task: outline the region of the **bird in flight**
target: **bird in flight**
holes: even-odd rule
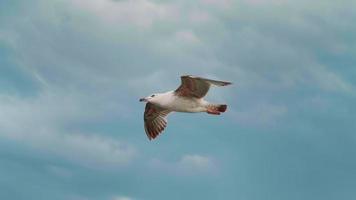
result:
[[[176,90],[163,93],[159,93],[153,94],[147,97],[139,99],[142,102],[147,102],[146,105],[144,115],[144,128],[149,140],[154,139],[164,130],[167,125],[167,121],[166,116],[171,112],[185,112],[190,113],[205,112],[209,114],[218,115],[221,113],[226,111],[228,105],[222,104],[212,104],[202,98],[207,94],[207,93],[211,85],[219,86],[223,86],[230,85],[231,82],[220,81],[187,75],[185,76],[181,76],[181,84]]]

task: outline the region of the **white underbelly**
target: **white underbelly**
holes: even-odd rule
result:
[[[178,112],[205,112],[206,110],[205,101],[201,99],[197,99],[177,97],[171,102],[170,101],[170,105],[167,105],[168,109]]]

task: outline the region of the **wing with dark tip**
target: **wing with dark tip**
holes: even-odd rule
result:
[[[192,97],[201,98],[205,96],[209,90],[209,89],[211,85],[222,86],[228,85],[232,84],[230,82],[220,81],[198,77],[191,76],[187,75],[188,76],[181,76],[181,84],[178,89],[175,90],[176,95],[188,97]]]
[[[167,125],[167,121],[166,116],[171,112],[168,110],[166,110],[151,103],[147,103],[145,108],[144,117],[144,123],[145,131],[149,139],[149,140],[154,139],[164,130]]]

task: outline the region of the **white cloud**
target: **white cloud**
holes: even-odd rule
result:
[[[231,7],[231,6],[233,2],[233,0],[201,0],[201,3],[204,4],[213,6],[226,9]]]
[[[179,40],[177,41],[189,43],[191,44],[198,43],[201,41],[199,39],[192,31],[188,30],[180,30],[182,31],[178,31],[175,36]]]
[[[71,97],[64,93],[53,97],[47,96],[33,102],[38,110],[50,110],[54,115],[43,112],[49,118],[48,123],[57,122],[52,126],[61,126],[67,122],[79,118],[90,121],[89,116],[106,116],[106,113],[124,113],[129,117],[131,108],[121,103],[114,104],[119,96],[110,94],[124,89],[140,97],[152,92],[158,92],[176,88],[179,84],[179,76],[186,73],[203,76],[214,74],[218,77],[234,82],[234,86],[214,90],[209,94],[212,101],[229,103],[229,95],[236,97],[241,90],[257,92],[263,91],[273,93],[300,87],[312,87],[328,92],[347,92],[355,93],[355,87],[329,67],[321,65],[314,55],[318,48],[328,49],[346,45],[325,33],[325,29],[321,24],[317,26],[300,12],[289,14],[278,12],[265,17],[264,13],[247,18],[250,14],[248,8],[242,10],[241,2],[255,4],[279,4],[281,0],[249,0],[237,2],[230,1],[204,0],[193,2],[181,1],[166,3],[147,0],[101,1],[89,0],[59,1],[52,2],[40,0],[40,10],[33,10],[29,19],[26,12],[20,17],[31,21],[14,20],[9,30],[0,31],[0,38],[7,41],[19,55],[19,59],[23,66],[29,67],[37,80],[47,87],[54,85],[61,87],[72,87],[78,90],[95,90],[96,94]],[[272,125],[288,113],[289,105],[277,105],[270,99],[263,99],[264,102],[249,100],[253,103],[243,105],[237,103],[235,108],[230,105],[228,114],[241,123],[252,125]],[[223,21],[224,12],[209,8],[214,7],[228,7],[236,11],[229,16],[230,22]],[[47,105],[46,102],[55,102],[54,98],[60,98],[69,107],[58,107],[54,104]],[[32,118],[34,122],[38,116],[28,115],[29,111],[17,118]],[[8,121],[7,126],[12,126],[13,130],[20,129],[13,121]],[[97,99],[85,105],[77,99]],[[88,144],[99,140],[88,137],[84,137]],[[45,126],[39,126],[43,132],[53,131]],[[24,122],[22,126],[33,127],[35,123]],[[95,106],[102,106],[95,111],[87,108]],[[304,7],[302,3],[295,5],[299,8]],[[342,25],[335,23],[335,29]],[[288,4],[284,1],[287,7],[295,4]],[[278,22],[270,24],[272,19]],[[44,109],[41,104],[49,106]],[[83,133],[77,133],[81,138]],[[335,14],[331,12],[329,18]]]
[[[92,200],[87,197],[82,196],[82,195],[81,195],[74,194],[70,195],[66,198],[69,200]]]
[[[174,6],[170,5],[156,3],[152,1],[146,0],[127,0],[123,1],[103,0],[99,1],[95,0],[74,0],[69,2],[79,9],[90,12],[92,14],[102,19],[107,23],[120,25],[121,24],[126,23],[132,24],[140,28],[150,28],[154,22],[162,20],[167,21],[175,21],[178,16],[176,15],[178,14]]]
[[[164,171],[171,174],[180,175],[204,175],[209,174],[211,175],[217,173],[218,171],[217,163],[216,162],[212,157],[195,154],[189,154],[181,157],[178,161],[174,162],[169,162],[156,159],[151,160],[149,164],[150,167],[156,170]]]
[[[111,199],[112,200],[135,200],[133,198],[126,196],[116,196]]]
[[[280,5],[284,3],[288,3],[288,0],[243,0],[243,2],[247,3],[247,4],[256,6],[259,5],[271,4],[274,5]]]
[[[197,155],[198,154],[195,154],[191,155],[184,155],[178,163],[178,168],[180,168],[185,171],[193,172],[204,171],[209,171],[214,170],[215,166],[215,164],[211,158],[207,156]]]
[[[312,77],[322,90],[338,92],[343,92],[356,94],[356,91],[353,85],[350,84],[344,80],[339,76],[335,73],[331,71],[328,71],[324,66],[316,65],[315,66],[308,68],[308,70],[313,77]]]
[[[200,24],[202,23],[206,23],[212,20],[212,16],[207,12],[202,10],[195,10],[197,11],[192,11],[189,16],[189,20],[194,23]]]
[[[128,164],[137,154],[137,150],[131,145],[113,138],[105,137],[92,133],[86,133],[66,128],[76,123],[90,123],[95,120],[105,119],[104,113],[100,109],[100,105],[97,104],[99,109],[95,108],[95,103],[88,101],[87,96],[84,96],[72,94],[68,91],[64,93],[53,90],[40,93],[39,96],[25,98],[0,95],[0,132],[0,137],[7,137],[25,144],[63,157],[68,160],[81,165],[92,168],[108,168],[120,166]]]
[[[78,162],[81,164],[91,168],[113,168],[127,164],[133,159],[136,154],[136,150],[130,145],[119,141],[112,138],[107,138],[96,135],[89,135],[91,136],[77,134],[75,135],[64,135],[64,137],[60,137],[59,143],[57,147],[53,147],[49,146],[47,148],[56,153],[63,156],[68,159],[74,162]],[[59,151],[58,147],[64,148]]]

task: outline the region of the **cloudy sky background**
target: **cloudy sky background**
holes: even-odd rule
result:
[[[356,27],[354,23],[356,2],[351,0],[330,1],[282,0],[179,0],[173,1],[151,0],[0,0],[0,199],[104,200],[217,199],[261,200],[309,200],[356,199],[356,103]],[[211,90],[208,100],[230,104],[228,112],[218,117],[204,114],[176,114],[169,116],[169,125],[164,134],[154,141],[148,141],[144,132],[142,114],[144,106],[138,99],[149,94],[176,88],[180,83],[179,75],[190,74],[231,81],[233,86]]]

